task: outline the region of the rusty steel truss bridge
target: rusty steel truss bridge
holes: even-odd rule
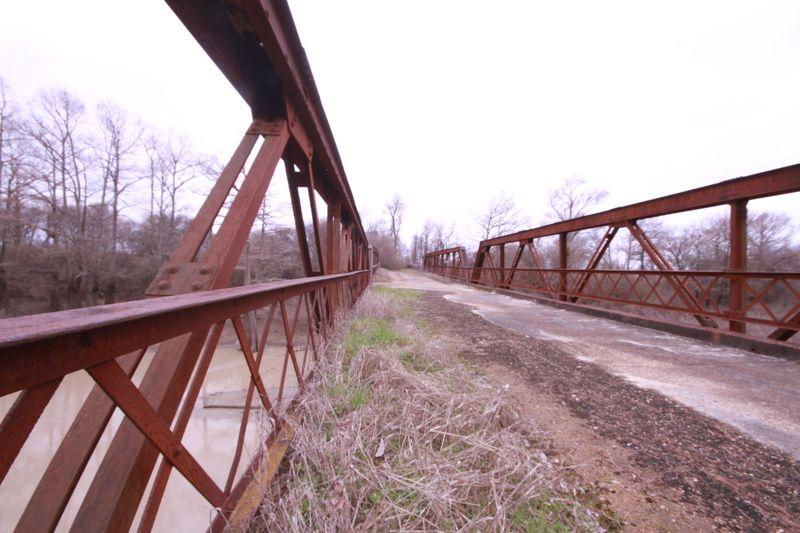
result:
[[[380,261],[368,241],[321,101],[286,0],[166,0],[171,9],[240,94],[253,113],[241,140],[182,239],[151,282],[144,300],[0,320],[0,396],[16,395],[0,426],[0,484],[14,465],[42,414],[68,374],[86,372],[94,384],[48,463],[16,525],[16,531],[50,531],[63,526],[64,513],[117,407],[125,416],[104,451],[68,527],[73,531],[128,531],[135,525],[145,533],[154,527],[170,476],[182,476],[213,508],[212,531],[242,523],[252,509],[252,489],[275,472],[291,402],[286,400],[287,376],[293,375],[301,393],[335,321],[366,290]],[[800,166],[792,166],[482,241],[471,265],[463,247],[436,250],[424,256],[425,270],[458,281],[579,310],[766,351],[797,350],[789,341],[800,329],[800,272],[756,272],[747,270],[747,205],[750,200],[800,191]],[[182,442],[216,349],[227,327],[239,345],[250,376],[238,432],[230,436],[236,447],[224,484],[218,484]],[[285,166],[304,278],[235,287],[229,286],[276,168]],[[648,218],[730,204],[730,265],[721,271],[677,271],[639,223]],[[625,230],[638,242],[654,268],[645,271],[600,268],[614,237]],[[264,448],[246,469],[240,468],[250,412],[254,400],[273,422]],[[604,228],[586,266],[569,269],[569,234]],[[260,370],[267,345],[278,334],[281,340],[282,363],[276,392],[269,392]],[[545,269],[539,248],[541,239],[558,238],[558,267]],[[259,309],[265,318],[254,334],[246,326],[246,317]],[[638,313],[642,309],[666,313],[671,319]]]
[[[282,429],[286,409],[282,407],[287,373],[293,373],[301,391],[324,340],[341,311],[351,306],[369,283],[379,261],[368,242],[342,163],[286,0],[167,0],[168,5],[240,94],[252,111],[252,124],[243,125],[244,136],[182,238],[145,293],[149,299],[0,321],[0,396],[18,395],[0,427],[0,483],[4,480],[41,415],[68,373],[87,371],[95,384],[48,464],[16,526],[16,531],[51,531],[56,528],[116,407],[126,415],[103,456],[70,526],[72,531],[129,531],[154,473],[138,528],[144,532],[152,529],[169,478],[175,469],[217,510],[212,529],[220,530],[237,515],[237,506],[273,458],[266,451],[258,455],[244,474],[236,478],[252,399],[255,395],[274,423],[266,442],[273,442]],[[226,322],[232,325],[251,375],[239,433],[229,437],[238,441],[225,485],[215,483],[207,471],[181,442]],[[275,171],[282,159],[285,167],[305,278],[230,288],[231,280]],[[269,335],[278,332],[286,342],[278,394],[269,395],[259,371]],[[244,316],[261,308],[266,315],[262,332],[254,344],[247,335]],[[150,346],[154,353],[138,386],[131,380]],[[237,181],[257,143],[261,143],[242,182]],[[319,221],[317,196],[326,204],[326,221]],[[307,193],[310,213],[303,213],[300,197]]]
[[[800,329],[800,272],[776,272],[750,271],[747,267],[747,207],[750,200],[800,192],[800,164],[726,181],[650,200],[481,241],[471,265],[462,246],[427,252],[422,262],[426,271],[459,281],[533,299],[542,303],[603,316],[766,353],[800,355],[798,345],[788,343]],[[639,222],[651,218],[729,204],[729,266],[723,270],[676,270]],[[600,268],[613,240],[622,231],[629,232],[653,267],[647,269],[627,270]],[[598,238],[587,262],[582,268],[569,268],[569,250],[570,234],[594,229]],[[557,267],[547,269],[541,251],[543,240],[557,237]]]

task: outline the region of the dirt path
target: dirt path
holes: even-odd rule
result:
[[[552,436],[553,454],[575,471],[585,484],[593,485],[631,529],[653,531],[707,530],[714,526],[721,529],[755,531],[800,530],[800,464],[789,455],[756,441],[729,426],[653,390],[637,386],[598,363],[580,359],[564,347],[564,341],[529,337],[492,323],[477,315],[473,308],[446,300],[441,293],[429,292],[422,297],[419,314],[458,345],[461,355],[498,383],[513,388],[525,410]],[[404,277],[389,284],[408,286],[409,279]]]
[[[442,292],[449,301],[465,304],[491,323],[531,338],[549,341],[579,360],[596,363],[610,372],[644,388],[655,390],[704,414],[737,428],[760,442],[777,447],[800,459],[800,363],[764,356],[619,322],[554,308],[529,301],[474,288],[464,284],[446,281],[441,278],[409,272],[386,272],[394,286]]]

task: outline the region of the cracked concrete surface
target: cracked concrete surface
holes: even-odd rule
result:
[[[704,342],[641,327],[555,308],[411,272],[384,272],[389,281],[375,283],[394,287],[440,292],[450,301],[470,306],[474,313],[499,326],[524,335],[553,342],[579,360],[590,361],[640,387],[655,390],[704,414],[734,427],[762,443],[774,446],[800,460],[800,364],[786,360]]]

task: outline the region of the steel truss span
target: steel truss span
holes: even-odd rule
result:
[[[747,270],[747,206],[749,200],[800,192],[800,165],[794,165],[577,218],[481,241],[472,266],[468,265],[463,247],[433,251],[425,255],[423,266],[426,271],[467,283],[539,297],[566,307],[575,306],[627,312],[631,310],[659,317],[657,321],[678,323],[684,331],[690,322],[709,333],[702,338],[714,339],[720,331],[727,329],[726,335],[752,338],[772,343],[777,350],[800,330],[800,272],[756,272]],[[720,271],[691,271],[674,269],[665,255],[639,224],[639,220],[726,204],[730,206],[729,232],[730,256],[728,269]],[[599,268],[614,238],[621,230],[628,231],[655,269],[649,270],[612,270]],[[569,233],[605,228],[584,268],[568,268]],[[548,237],[558,237],[558,268],[545,268],[539,240]],[[507,255],[507,244],[515,248]],[[523,259],[532,267],[522,267]]]
[[[211,529],[220,530],[235,517],[248,517],[240,507],[264,461],[272,461],[271,448],[259,455],[242,476],[236,479],[251,402],[256,401],[273,422],[266,443],[274,441],[283,427],[287,409],[284,393],[287,376],[293,373],[301,392],[323,344],[341,311],[351,307],[370,282],[379,260],[368,242],[309,66],[286,0],[167,0],[168,5],[249,105],[253,119],[187,231],[150,284],[144,300],[0,321],[0,395],[18,394],[0,426],[0,484],[4,480],[41,415],[67,374],[86,371],[95,384],[42,475],[17,525],[17,531],[52,531],[57,525],[116,407],[126,415],[107,448],[70,527],[74,531],[129,530],[143,504],[139,531],[152,529],[171,472],[184,477],[218,512]],[[181,442],[225,324],[234,331],[250,376],[239,434],[229,436],[237,447],[225,485],[217,484]],[[285,165],[304,279],[228,288],[277,165]],[[278,394],[269,395],[258,369],[271,331],[286,340]],[[247,331],[244,317],[260,309],[265,317],[262,331]],[[149,347],[154,354],[138,386],[131,380]],[[233,187],[259,140],[263,140],[241,185]],[[326,221],[320,222],[318,198],[326,205]],[[300,198],[306,194],[311,213],[303,213]],[[220,223],[218,218],[229,197],[234,196]]]

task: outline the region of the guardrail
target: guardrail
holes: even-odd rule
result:
[[[253,120],[184,235],[148,287],[145,300],[0,321],[0,396],[17,395],[0,428],[0,483],[18,459],[18,453],[67,374],[86,371],[96,383],[56,449],[16,528],[21,531],[52,530],[66,520],[61,517],[106,427],[111,438],[71,524],[72,531],[128,530],[140,515],[139,531],[152,529],[170,472],[175,467],[219,512],[213,528],[221,528],[248,480],[233,480],[241,455],[244,421],[239,432],[235,459],[225,484],[216,484],[180,441],[226,321],[231,324],[251,374],[242,420],[246,421],[252,396],[256,394],[273,421],[273,430],[281,427],[284,385],[289,365],[300,383],[307,377],[306,354],[318,355],[319,340],[326,335],[338,312],[352,305],[380,263],[377,252],[370,247],[304,51],[286,0],[207,1],[165,0],[169,6],[250,107]],[[304,279],[234,288],[229,285],[277,167],[282,162],[285,167]],[[278,394],[270,398],[257,369],[271,328],[284,334],[286,351]],[[267,306],[264,328],[253,349],[247,342],[243,315]],[[140,505],[159,456],[163,457],[143,510]],[[108,424],[117,406],[127,415],[115,431]],[[130,377],[141,366],[141,382],[136,385]],[[152,360],[143,365],[148,347],[153,347]],[[301,337],[306,340],[300,358],[298,343]],[[307,195],[306,209],[302,208],[301,196]],[[240,181],[247,161],[250,165]]]
[[[673,271],[637,271],[598,269],[590,271],[580,269],[484,268],[437,266],[425,270],[450,279],[489,287],[536,294],[543,297],[569,302],[583,301],[598,304],[616,304],[609,307],[624,310],[628,308],[650,309],[667,312],[685,318],[690,322],[698,317],[708,321],[715,319],[739,322],[755,326],[773,340],[787,340],[800,329],[800,325],[792,319],[800,309],[800,273],[786,272]],[[730,287],[739,284],[745,296],[746,303],[737,309],[730,307]],[[663,317],[660,313],[651,316]]]
[[[789,341],[800,329],[800,272],[753,272],[747,270],[747,208],[749,200],[800,192],[800,165],[793,165],[682,192],[675,194],[481,241],[472,266],[467,265],[462,248],[451,248],[431,252],[425,255],[424,267],[427,271],[474,284],[532,293],[567,304],[580,301],[598,305],[651,310],[694,322],[707,329],[720,329],[719,319],[725,321],[731,332],[778,341]],[[712,207],[730,205],[729,234],[730,251],[727,270],[711,271],[687,271],[673,269],[665,255],[639,224],[639,220]],[[600,268],[614,238],[621,230],[628,231],[652,266],[651,270],[609,270]],[[569,267],[569,234],[596,228],[606,228],[583,269]],[[547,237],[558,237],[556,268],[547,268],[539,252],[538,240]],[[507,261],[507,244],[516,246],[511,261]],[[525,257],[532,268],[522,267]],[[755,330],[747,332],[747,325],[752,325]]]
[[[138,529],[146,531],[153,526],[171,471],[175,468],[220,513],[215,525],[222,527],[263,456],[263,452],[239,480],[233,479],[239,464],[253,398],[257,396],[271,423],[270,439],[281,428],[287,408],[284,391],[288,373],[292,373],[301,390],[340,311],[351,307],[370,282],[370,271],[353,272],[180,295],[24,317],[0,321],[0,395],[19,394],[0,426],[0,483],[4,479],[39,418],[66,375],[85,370],[97,384],[63,440],[69,444],[77,434],[93,443],[81,451],[71,446],[59,448],[33,494],[16,528],[20,531],[47,531],[55,528],[115,407],[119,408],[151,445],[151,454],[161,454],[161,461]],[[235,454],[224,487],[217,484],[181,441],[226,323],[232,326],[251,377],[243,407]],[[194,366],[182,370],[179,398],[183,398],[174,427],[170,427],[131,379],[149,346],[177,346],[189,334],[189,343],[203,347],[193,375]],[[283,332],[285,351],[277,394],[268,395],[260,365],[270,336],[277,329]],[[264,308],[267,314],[253,347],[245,327],[245,314]],[[89,406],[104,406],[101,424],[95,423]],[[120,456],[106,456],[105,462],[124,461]],[[72,527],[81,529],[81,513]],[[151,470],[139,472],[149,479]]]

